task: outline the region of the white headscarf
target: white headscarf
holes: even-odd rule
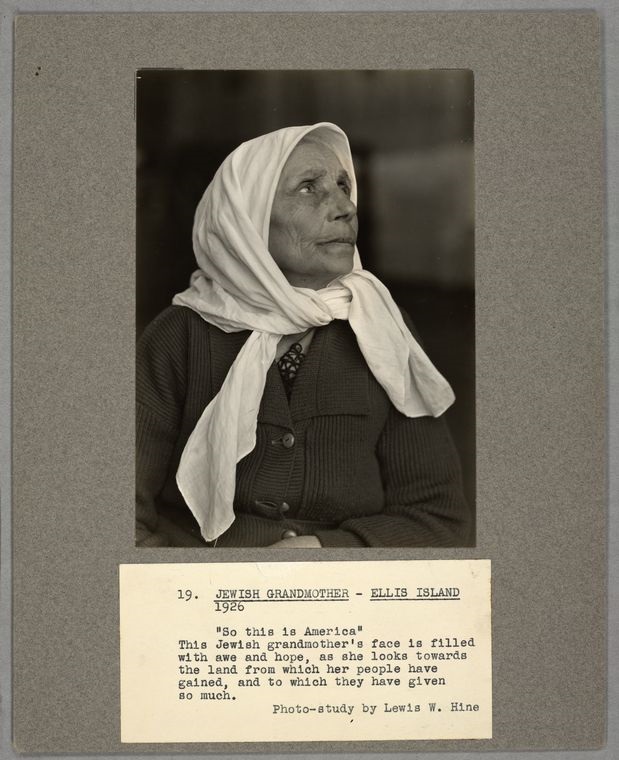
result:
[[[325,122],[309,126],[285,128],[243,143],[224,160],[197,207],[193,231],[193,246],[199,268],[191,277],[190,288],[174,297],[173,303],[191,308],[212,324],[226,332],[252,331],[231,367],[220,390],[204,410],[183,451],[176,477],[179,490],[193,513],[207,542],[221,535],[234,521],[233,501],[235,492],[236,464],[255,447],[257,417],[268,371],[273,362],[280,337],[347,318],[369,368],[398,410],[409,417],[441,415],[454,401],[453,392],[408,330],[388,290],[376,277],[362,269],[356,248],[353,271],[317,291],[290,285],[268,252],[271,209],[280,174],[293,149],[310,131],[333,150],[352,180],[351,200],[356,204],[356,188],[352,159],[347,137],[339,127]]]

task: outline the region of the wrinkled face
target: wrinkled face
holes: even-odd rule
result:
[[[280,177],[272,207],[269,236],[269,252],[291,285],[316,289],[323,287],[338,276],[351,272],[358,227],[356,209],[350,198],[351,180],[336,156],[327,146],[308,140],[299,143],[288,158]]]

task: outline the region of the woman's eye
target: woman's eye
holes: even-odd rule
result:
[[[307,194],[313,192],[314,187],[313,186],[313,182],[309,182],[304,184],[300,187],[300,188],[299,192]]]
[[[351,195],[351,187],[346,183],[342,183],[341,182],[340,187],[348,197]]]

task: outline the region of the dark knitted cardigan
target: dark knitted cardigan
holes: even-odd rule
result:
[[[336,320],[317,330],[296,378],[289,403],[276,364],[270,368],[258,417],[256,448],[237,465],[234,524],[218,539],[217,546],[265,546],[278,541],[286,530],[317,536],[323,546],[465,546],[469,540],[469,512],[462,493],[459,463],[444,419],[428,417],[408,418],[397,411],[369,370],[348,322]],[[175,475],[183,448],[203,410],[218,391],[249,332],[225,334],[185,307],[169,307],[150,324],[138,344],[137,370],[137,543],[144,546],[205,546],[196,523],[176,486]]]

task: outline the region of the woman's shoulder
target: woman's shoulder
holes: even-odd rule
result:
[[[212,331],[221,332],[201,317],[198,313],[187,307],[178,305],[170,305],[161,312],[147,325],[139,339],[139,346],[144,347],[153,346],[178,350],[180,346],[188,344],[210,342]]]
[[[143,337],[147,337],[164,333],[174,334],[174,333],[187,331],[192,326],[201,323],[208,329],[208,324],[195,312],[187,307],[175,305],[170,305],[161,312],[148,324],[143,333]]]
[[[183,354],[188,361],[190,357],[204,357],[208,355],[211,359],[221,357],[225,361],[229,355],[232,362],[249,334],[247,331],[227,333],[207,321],[199,314],[190,308],[179,305],[170,305],[151,321],[144,331],[138,342],[138,353],[155,354],[159,355],[164,354],[171,358]]]
[[[144,330],[137,343],[137,354],[138,366],[143,365],[151,368],[157,365],[184,367],[187,363],[190,355],[196,352],[200,353],[200,349],[208,351],[209,341],[209,327],[199,315],[184,307],[171,305],[167,307],[152,320]]]

